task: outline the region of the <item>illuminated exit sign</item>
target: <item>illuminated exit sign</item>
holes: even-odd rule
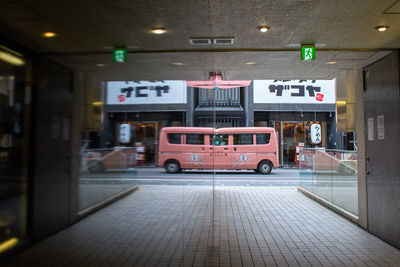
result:
[[[314,60],[315,60],[315,45],[311,44],[312,45],[302,45],[301,48],[301,60],[307,61]]]
[[[127,53],[126,49],[114,49],[113,52],[113,59],[115,63],[125,63],[126,61]]]

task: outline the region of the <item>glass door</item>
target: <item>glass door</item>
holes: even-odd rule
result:
[[[305,141],[304,128],[305,130],[304,122],[281,122],[281,148],[282,154],[281,158],[283,167],[296,167],[296,156],[295,152],[296,146],[303,145]]]

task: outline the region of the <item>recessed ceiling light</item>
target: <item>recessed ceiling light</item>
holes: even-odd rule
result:
[[[244,64],[251,65],[255,65],[257,63],[255,62],[247,62]]]
[[[329,61],[331,62],[327,62],[327,64],[331,64],[332,65],[338,63],[334,61]]]
[[[270,30],[272,28],[269,26],[258,26],[257,29],[261,32],[266,32]]]
[[[167,32],[168,31],[164,28],[154,28],[150,31],[155,34],[162,34]]]
[[[175,62],[171,64],[174,64],[172,65],[181,66],[185,64],[180,62]]]
[[[389,27],[390,26],[384,25],[379,25],[375,27],[375,29],[382,32],[387,30]]]
[[[100,63],[96,64],[97,67],[106,67],[106,64]]]
[[[51,38],[56,36],[56,33],[54,32],[44,32],[42,35],[42,36],[47,38]]]

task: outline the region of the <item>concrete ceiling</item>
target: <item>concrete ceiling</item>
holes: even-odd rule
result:
[[[335,77],[340,70],[358,68],[367,65],[387,54],[390,49],[400,48],[400,1],[396,0],[252,0],[176,0],[172,1],[150,0],[84,0],[78,1],[22,0],[16,1],[0,0],[0,34],[38,52],[48,55],[69,68],[80,71],[93,71],[103,80],[125,80],[180,79],[186,80],[207,79],[209,71],[222,71],[224,79],[329,79]],[[190,37],[234,37],[234,45],[222,45],[194,46],[189,43]],[[299,48],[301,43],[315,43],[317,48],[317,60],[313,62],[301,62]],[[112,47],[126,47],[128,51],[128,62],[123,64],[113,63],[111,53]],[[169,31],[162,35],[155,35],[149,32],[153,27],[164,27]],[[53,31],[58,34],[56,38],[46,39],[40,36],[44,31]],[[377,32],[374,27],[381,24],[391,26],[386,32]],[[269,25],[272,29],[266,33],[262,33],[257,30],[258,25]],[[176,61],[185,64],[181,66],[173,65]],[[106,64],[106,67],[96,67],[98,63]],[[334,61],[338,64],[328,65],[328,61]],[[256,64],[246,65],[250,60]]]

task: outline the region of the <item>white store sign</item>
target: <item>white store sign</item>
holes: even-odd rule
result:
[[[187,102],[187,89],[185,81],[171,80],[167,80],[165,81],[126,81],[107,82],[107,104],[115,105],[132,104],[183,104]]]
[[[265,103],[278,104],[282,103],[303,104],[335,104],[336,100],[335,91],[335,79],[331,80],[253,80],[254,90],[254,103]]]

